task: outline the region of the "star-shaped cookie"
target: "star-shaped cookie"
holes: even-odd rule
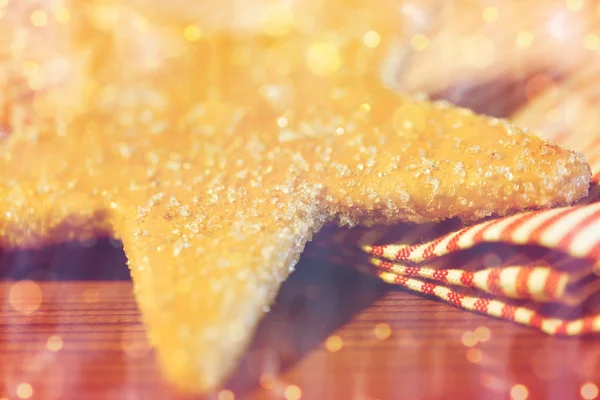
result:
[[[202,392],[218,386],[234,368],[256,326],[274,300],[281,282],[291,273],[306,243],[324,224],[336,221],[343,225],[436,221],[453,217],[471,220],[523,210],[567,204],[587,195],[590,171],[582,156],[526,133],[505,121],[488,118],[445,104],[405,99],[381,88],[375,76],[381,53],[334,29],[307,35],[291,34],[282,39],[217,35],[201,38],[174,24],[152,24],[104,30],[85,23],[85,16],[73,16],[76,43],[94,56],[86,64],[78,103],[55,119],[13,130],[0,149],[0,242],[5,248],[28,247],[104,233],[122,239],[134,282],[136,296],[152,344],[169,381],[185,391]]]

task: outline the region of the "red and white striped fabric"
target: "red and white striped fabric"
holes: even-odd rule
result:
[[[337,264],[356,267],[391,284],[402,286],[420,293],[436,297],[458,307],[537,328],[549,334],[562,335],[581,335],[600,331],[600,185],[595,183],[588,198],[575,206],[517,214],[504,218],[489,220],[457,230],[458,221],[448,221],[440,224],[404,225],[346,230],[328,229],[315,243],[319,248],[328,250],[330,259]],[[331,254],[332,244],[339,250]]]
[[[387,282],[435,297],[461,308],[527,325],[555,335],[582,335],[600,331],[600,84],[598,30],[600,19],[595,11],[599,4],[597,0],[586,0],[574,6],[551,1],[532,4],[501,1],[487,2],[485,11],[476,1],[471,8],[446,4],[445,12],[439,12],[425,45],[402,59],[390,84],[400,91],[423,92],[493,115],[508,116],[518,124],[585,154],[595,174],[595,182],[587,199],[571,207],[523,213],[504,218],[489,220],[464,228],[455,221],[417,226],[405,225],[369,229],[335,230],[324,233],[323,247],[336,243],[336,254],[330,257],[337,263],[354,266]],[[468,42],[472,53],[494,55],[482,68],[465,67],[461,44]],[[574,29],[557,32],[563,22]]]

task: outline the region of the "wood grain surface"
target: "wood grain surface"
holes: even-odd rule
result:
[[[595,398],[600,381],[600,342],[597,337],[562,339],[549,337],[527,328],[466,312],[419,295],[389,287],[347,269],[333,267],[305,259],[284,286],[276,304],[260,326],[252,344],[238,370],[224,388],[206,397],[221,400],[244,399],[497,399],[570,399]],[[37,252],[27,251],[0,256],[2,309],[0,321],[0,397],[12,399],[177,399],[186,397],[171,390],[162,379],[154,355],[147,343],[119,243],[100,240],[96,243],[71,243]]]

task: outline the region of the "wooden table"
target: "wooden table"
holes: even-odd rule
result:
[[[261,325],[245,358],[224,391],[217,392],[207,397],[221,400],[242,399],[466,399],[570,399],[593,398],[595,385],[600,386],[600,341],[595,338],[556,339],[513,324],[466,312],[419,295],[389,287],[352,271],[304,261],[283,288],[276,305]],[[162,379],[153,353],[147,344],[121,250],[114,243],[102,241],[95,245],[68,244],[41,252],[22,252],[0,257],[4,280],[0,285],[3,304],[0,325],[0,390],[6,399],[161,399],[184,398],[170,390]],[[37,281],[13,286],[15,279],[33,278]]]

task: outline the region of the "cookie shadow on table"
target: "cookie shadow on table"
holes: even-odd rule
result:
[[[261,323],[245,356],[226,386],[236,394],[242,396],[259,387],[271,378],[285,372],[302,360],[304,356],[325,342],[328,337],[388,291],[389,287],[382,282],[359,273],[353,269],[331,265],[326,261],[305,257],[299,263],[296,270],[284,284],[273,307]]]
[[[121,243],[117,240],[105,238],[101,238],[84,242],[73,241],[45,247],[40,249],[22,250],[3,252],[0,248],[0,280],[13,279],[17,280],[28,279],[40,281],[122,281],[131,279],[129,271],[126,265],[126,260]]]
[[[240,396],[260,388],[260,378],[266,376],[277,376],[301,361],[304,356],[318,347],[335,331],[349,321],[357,314],[386,293],[389,288],[383,282],[363,275],[350,268],[330,265],[326,260],[328,255],[323,255],[323,260],[304,256],[289,279],[284,283],[273,307],[260,324],[248,350],[235,373],[225,386]],[[36,250],[0,251],[0,280],[69,281],[127,281],[131,279],[121,243],[113,239],[101,238],[87,242],[69,242]]]
[[[431,100],[445,100],[462,107],[470,109],[477,113],[485,114],[497,118],[509,118],[529,101],[565,78],[567,74],[554,71],[545,71],[541,70],[527,75],[518,75],[508,76],[484,82],[475,82],[466,80],[454,82],[452,86],[431,94]],[[537,77],[542,77],[542,79],[533,80]]]

